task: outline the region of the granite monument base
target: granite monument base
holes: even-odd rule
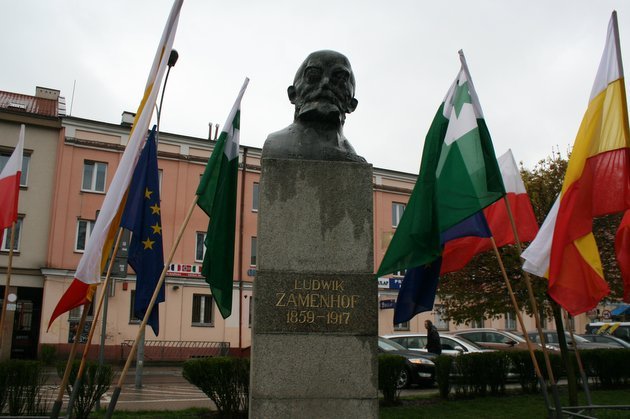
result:
[[[378,418],[377,351],[378,311],[377,283],[373,275],[373,249],[372,166],[363,163],[316,161],[280,159],[264,159],[262,166],[258,228],[258,269],[254,287],[250,400],[250,418]]]

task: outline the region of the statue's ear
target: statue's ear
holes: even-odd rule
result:
[[[353,112],[356,108],[358,104],[358,101],[354,98],[352,98],[349,104],[348,109],[348,113],[349,113]]]
[[[294,86],[292,85],[287,88],[288,97],[291,103],[294,104],[295,104],[296,94],[296,90]]]

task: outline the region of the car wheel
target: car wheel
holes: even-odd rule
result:
[[[408,368],[403,368],[398,378],[397,385],[397,389],[399,389],[408,388],[410,384],[410,372],[406,369]]]

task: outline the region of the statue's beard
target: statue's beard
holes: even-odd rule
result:
[[[329,122],[332,123],[341,123],[343,119],[342,115],[344,115],[336,105],[328,102],[310,102],[305,104],[298,109],[296,109],[296,117],[302,120]]]

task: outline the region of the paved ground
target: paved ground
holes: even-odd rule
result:
[[[138,389],[135,386],[135,376],[136,372],[133,368],[128,371],[123,387],[116,406],[116,411],[123,411],[154,410],[158,411],[169,410],[180,410],[194,407],[214,409],[214,405],[207,396],[196,387],[187,382],[182,376],[182,367],[164,367],[144,366],[142,380],[142,388]],[[46,396],[51,407],[58,394],[60,380],[55,371],[50,370],[48,375]],[[107,408],[113,388],[118,383],[119,369],[116,373],[111,389],[101,398],[101,408]],[[65,411],[68,401],[68,394],[64,395],[62,411]]]

